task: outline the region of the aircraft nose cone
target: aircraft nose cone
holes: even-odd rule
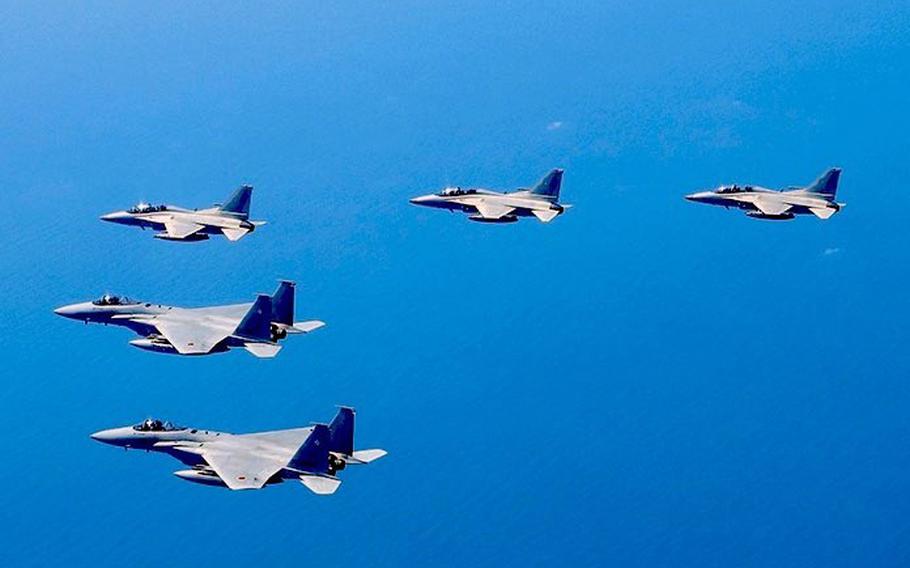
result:
[[[435,196],[427,195],[415,197],[409,200],[411,204],[417,205],[421,205],[433,200]]]
[[[100,216],[100,220],[110,222],[117,222],[122,220],[128,216],[127,212],[121,211],[117,211]]]
[[[122,427],[103,430],[90,434],[90,438],[95,441],[120,447],[133,447],[132,427]]]
[[[116,438],[116,430],[103,430],[91,434],[90,437],[91,439],[99,442],[111,444]]]
[[[76,318],[79,311],[80,311],[77,305],[69,305],[65,306],[62,306],[55,309],[53,311],[56,315],[68,318]]]
[[[706,192],[697,192],[685,196],[686,200],[694,202],[698,202],[703,201],[706,196]]]

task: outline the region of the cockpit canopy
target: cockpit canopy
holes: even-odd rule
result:
[[[153,205],[141,202],[127,211],[130,213],[147,213],[165,211],[168,209],[165,205]]]
[[[119,296],[106,294],[92,303],[97,306],[110,306],[129,305],[138,303],[124,296]]]
[[[135,430],[141,432],[160,432],[184,430],[186,428],[162,420],[150,418],[132,427]]]
[[[439,196],[455,196],[475,194],[478,192],[474,189],[464,189],[460,187],[447,187],[438,193]]]
[[[740,186],[733,184],[735,185],[721,186],[716,190],[716,193],[721,194],[727,194],[745,192],[754,189],[750,186]]]

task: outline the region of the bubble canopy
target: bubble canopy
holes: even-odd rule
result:
[[[160,432],[184,430],[185,427],[175,425],[170,422],[157,419],[149,418],[134,426],[133,429],[140,432]]]
[[[119,296],[107,294],[98,299],[93,301],[92,303],[97,306],[109,306],[130,305],[138,303],[125,296]]]
[[[750,186],[729,185],[720,187],[715,191],[719,194],[725,194],[738,193],[747,191],[751,191],[753,188]]]
[[[165,211],[168,209],[165,205],[154,205],[143,202],[141,202],[128,210],[129,213],[147,213]]]
[[[448,187],[440,191],[438,195],[441,196],[454,196],[475,194],[478,192],[474,189],[463,189],[459,187]]]

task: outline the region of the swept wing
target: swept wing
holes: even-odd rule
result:
[[[503,217],[514,211],[514,207],[503,205],[491,200],[479,199],[473,204],[481,216],[488,219],[498,219]]]
[[[168,237],[174,239],[184,239],[196,233],[204,228],[204,225],[192,222],[180,221],[172,218],[163,222]]]

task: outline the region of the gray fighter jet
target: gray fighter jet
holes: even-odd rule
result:
[[[470,220],[488,223],[514,223],[521,217],[534,216],[546,224],[562,213],[571,206],[558,204],[560,188],[564,170],[554,168],[536,186],[505,193],[479,188],[448,187],[435,194],[426,195],[410,199],[411,203],[415,205],[466,212]]]
[[[827,219],[839,211],[846,204],[836,202],[836,193],[841,169],[832,167],[808,187],[792,187],[781,190],[775,190],[754,186],[725,185],[713,190],[695,193],[685,196],[689,201],[745,210],[746,215],[753,218],[772,220],[791,220],[797,215],[813,215],[822,219]]]
[[[135,347],[156,352],[185,355],[202,355],[227,351],[232,348],[243,348],[259,358],[273,358],[282,347],[277,342],[291,334],[304,334],[324,326],[324,322],[318,320],[294,322],[295,283],[283,280],[273,296],[261,295],[252,303],[196,308],[181,308],[139,301],[120,296],[106,295],[95,301],[63,306],[53,311],[58,315],[80,321],[125,326],[143,337],[129,342]]]
[[[234,490],[257,489],[287,480],[298,480],[316,494],[333,494],[342,482],[335,474],[349,465],[368,464],[388,454],[382,449],[354,450],[354,409],[342,406],[330,425],[318,424],[309,427],[238,435],[194,428],[181,427],[155,419],[148,419],[137,425],[100,431],[90,435],[93,440],[128,449],[137,449],[166,453],[190,467],[173,473],[181,479],[201,484],[224,487]]]
[[[231,242],[238,240],[265,223],[264,221],[249,221],[249,215],[252,187],[245,184],[235,191],[224,204],[217,204],[207,209],[187,209],[171,205],[153,205],[146,203],[141,203],[127,210],[113,212],[99,217],[104,221],[131,226],[137,226],[143,229],[150,228],[157,231],[155,238],[172,241],[193,242],[207,240],[210,235],[224,234]]]

